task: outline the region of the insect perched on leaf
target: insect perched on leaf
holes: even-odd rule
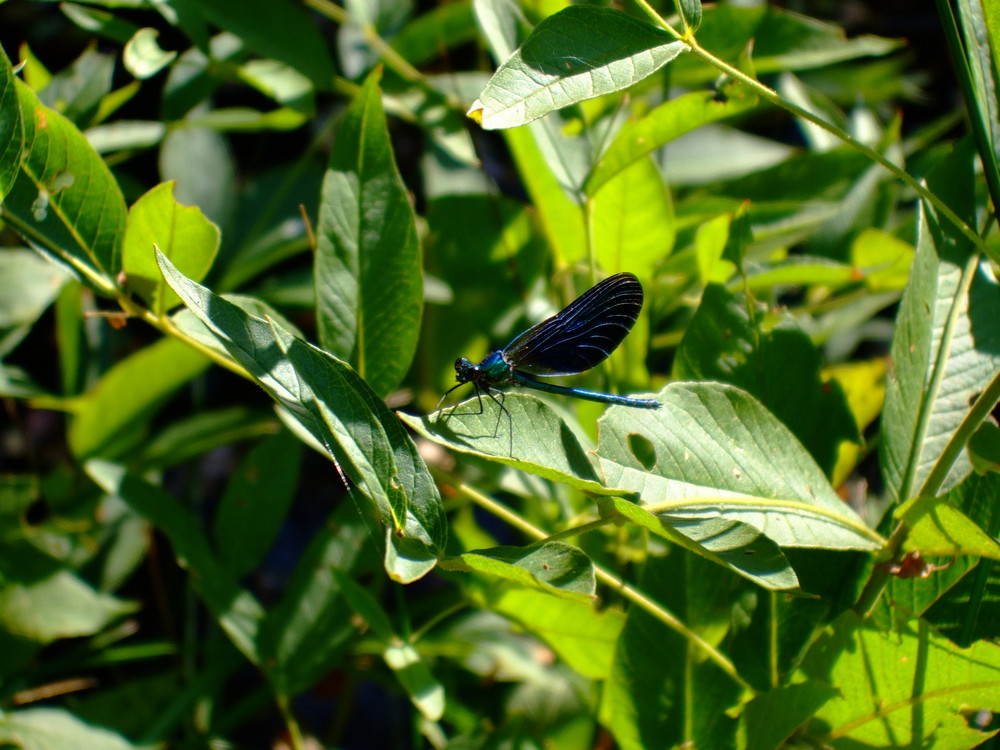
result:
[[[444,395],[469,382],[474,386],[482,410],[481,394],[485,393],[511,418],[502,402],[494,395],[501,387],[518,386],[597,402],[649,409],[659,408],[661,403],[653,399],[634,398],[551,384],[536,378],[577,374],[590,369],[604,360],[617,348],[635,323],[643,303],[643,290],[637,278],[632,273],[619,273],[598,283],[558,313],[522,333],[502,349],[492,352],[476,365],[464,357],[455,361],[457,384]]]

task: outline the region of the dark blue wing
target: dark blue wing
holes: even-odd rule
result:
[[[511,342],[502,352],[503,358],[518,371],[534,375],[549,376],[576,374],[592,368],[606,358],[616,349],[635,323],[643,303],[643,291],[637,278],[632,273],[619,273],[598,283],[554,316],[527,330]]]

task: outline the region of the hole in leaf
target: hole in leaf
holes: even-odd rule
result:
[[[653,446],[649,439],[642,435],[635,433],[628,434],[628,446],[630,451],[634,457],[647,471],[652,470],[656,462],[656,454]]]

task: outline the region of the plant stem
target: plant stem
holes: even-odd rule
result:
[[[289,704],[288,697],[280,693],[277,697],[277,703],[284,720],[286,728],[289,734],[289,740],[293,750],[305,750],[305,746],[299,725]]]
[[[619,577],[594,563],[596,577],[604,584],[613,588],[626,598],[684,638],[691,644],[701,649],[707,657],[745,691],[753,693],[753,688],[740,676],[731,660],[689,628],[673,614]],[[465,483],[461,483],[456,488],[474,502],[536,540],[548,540],[568,535],[566,531],[552,537],[504,505]],[[592,523],[572,530],[574,534],[596,525]]]

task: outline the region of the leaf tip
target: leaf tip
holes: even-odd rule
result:
[[[484,107],[481,101],[478,99],[473,102],[473,104],[465,115],[482,127],[483,125],[483,113]]]

